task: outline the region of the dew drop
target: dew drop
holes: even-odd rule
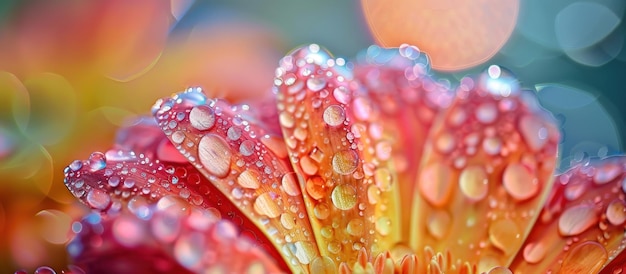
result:
[[[132,178],[127,178],[125,179],[123,184],[124,188],[133,188],[135,185],[136,181]]]
[[[545,256],[547,251],[546,244],[543,242],[537,242],[533,243],[530,243],[525,246],[523,250],[523,256],[526,261],[532,264],[540,262]]]
[[[374,174],[374,180],[377,187],[382,191],[387,191],[391,190],[392,180],[392,176],[390,170],[386,168],[377,168]]]
[[[306,188],[307,192],[313,199],[318,200],[323,199],[326,195],[326,191],[324,185],[325,184],[324,179],[318,176],[314,176],[314,177],[309,178],[306,183]]]
[[[318,91],[322,90],[326,85],[326,80],[322,78],[316,77],[318,78],[309,78],[306,83],[307,88],[310,90],[315,92]]]
[[[295,243],[295,250],[294,254],[295,256],[301,264],[309,264],[313,258],[317,257],[317,247],[311,243],[309,242],[299,241]]]
[[[260,185],[259,179],[259,176],[257,172],[253,170],[248,169],[244,171],[237,177],[237,183],[241,186],[245,188],[253,189],[257,189]]]
[[[330,209],[327,204],[323,203],[320,203],[314,207],[314,213],[315,217],[321,220],[327,219],[330,214]]]
[[[113,187],[117,187],[119,185],[120,181],[120,177],[117,176],[113,176],[109,178],[107,182],[108,182],[109,186]]]
[[[296,219],[295,218],[292,214],[288,213],[282,213],[280,217],[280,221],[283,227],[288,230],[293,229],[296,223]]]
[[[76,160],[71,163],[70,162],[69,168],[73,171],[77,171],[81,169],[83,165],[81,160]]]
[[[179,144],[180,144],[184,141],[185,137],[185,136],[184,132],[180,131],[176,131],[171,135],[171,139],[174,143]]]
[[[514,163],[508,165],[505,170],[503,176],[503,185],[508,194],[515,199],[520,201],[528,199],[534,196],[539,190],[539,183],[537,178],[532,175],[528,169],[524,166],[518,163]]]
[[[106,159],[104,154],[100,152],[95,152],[90,155],[89,160],[89,166],[91,171],[93,172],[104,169],[106,166]]]
[[[289,195],[292,196],[297,196],[301,194],[300,187],[299,189],[297,174],[294,172],[291,172],[284,174],[281,180],[283,190]]]
[[[539,134],[546,130],[542,120],[538,117],[529,115],[526,115],[521,118],[519,122],[519,127],[523,137],[526,142],[530,148],[534,151],[540,151],[547,142],[547,136],[544,134]]]
[[[451,222],[451,218],[450,214],[445,211],[441,210],[434,210],[428,218],[427,225],[428,232],[436,238],[440,240],[447,234],[450,227]]]
[[[446,154],[452,151],[456,145],[455,140],[453,135],[447,132],[443,132],[436,140],[435,145],[438,151],[442,153]]]
[[[312,260],[311,264],[309,266],[310,273],[335,273],[337,269],[337,267],[333,260],[329,257],[325,256],[320,256],[322,257],[316,257],[316,258]]]
[[[108,207],[111,203],[111,199],[109,195],[105,192],[101,190],[97,189],[91,189],[88,193],[86,197],[87,202],[92,208],[100,210],[104,210],[108,208]]]
[[[347,233],[353,236],[360,236],[363,234],[365,227],[364,229],[364,224],[363,220],[359,219],[352,219],[347,225],[346,229]]]
[[[449,167],[441,163],[436,162],[427,166],[420,174],[419,187],[421,193],[427,201],[434,205],[439,207],[444,205],[448,200],[451,194],[452,186],[450,175],[452,172]]]
[[[500,219],[493,222],[489,225],[489,238],[493,245],[504,252],[506,255],[511,254],[517,250],[522,240],[520,229],[518,227],[515,222],[509,219]]]
[[[293,128],[294,124],[295,126],[295,121],[293,116],[290,114],[286,112],[281,112],[279,116],[279,121],[282,126],[286,128]]]
[[[342,106],[336,105],[332,105],[330,106],[329,106],[324,110],[323,117],[324,122],[330,126],[334,126],[333,127],[337,126],[342,125],[346,118],[346,115],[344,110]]]
[[[482,200],[487,194],[489,185],[488,184],[488,178],[484,168],[477,165],[465,167],[460,175],[459,180],[459,187],[461,191],[465,196],[471,200],[476,201]]]
[[[383,217],[379,217],[376,221],[375,226],[377,232],[383,236],[388,236],[391,231],[391,225],[392,227],[391,221],[388,217],[384,216]]]
[[[593,206],[587,205],[579,205],[566,209],[562,214],[559,219],[558,224],[559,233],[564,236],[572,236],[577,235],[583,232],[592,226],[597,222],[597,218],[596,213]]]
[[[302,170],[305,174],[310,175],[315,175],[318,171],[319,168],[317,163],[314,161],[308,156],[304,156],[300,159],[299,163]]]
[[[331,197],[332,203],[333,201],[334,206],[341,210],[347,210],[351,209],[356,205],[357,201],[356,189],[352,186],[347,184],[342,184],[335,187],[332,192]]]
[[[380,190],[377,186],[373,185],[370,185],[368,188],[368,193],[367,191],[368,198],[368,202],[371,204],[375,204],[379,202],[380,200]]]
[[[343,104],[348,104],[351,98],[350,91],[344,86],[340,86],[336,88],[335,88],[333,92],[333,95],[335,99],[339,102]]]
[[[497,117],[498,113],[496,106],[492,103],[484,103],[480,105],[479,105],[477,109],[476,110],[475,115],[478,121],[484,124],[489,124],[495,121]]]
[[[254,141],[248,140],[244,141],[243,141],[239,147],[239,149],[240,153],[244,156],[249,156],[253,154],[255,145]]]
[[[626,207],[623,201],[618,200],[614,200],[607,206],[606,213],[607,220],[613,225],[617,226],[623,224],[626,219]]]
[[[358,165],[359,158],[356,152],[352,150],[346,150],[335,153],[332,159],[332,166],[334,171],[339,174],[344,175],[348,175],[355,171]]]
[[[613,180],[619,175],[622,173],[622,169],[619,165],[615,164],[607,164],[597,168],[596,172],[593,178],[595,183],[598,184],[605,184]]]
[[[215,123],[215,115],[213,109],[206,105],[199,106],[193,107],[189,114],[189,119],[192,126],[193,127],[199,130],[207,130],[213,127]]]
[[[178,262],[185,267],[189,269],[194,269],[200,262],[205,252],[206,246],[204,245],[205,241],[204,235],[198,232],[191,232],[180,237],[177,241],[174,246],[174,256]]]
[[[608,257],[606,249],[599,243],[592,241],[587,241],[579,244],[570,251],[563,260],[560,272],[563,273],[598,273],[602,268]]]
[[[258,214],[265,215],[271,218],[279,217],[282,212],[281,208],[277,204],[275,199],[271,196],[277,196],[272,192],[268,192],[262,194],[258,196],[254,202],[253,206],[255,210]]]
[[[482,147],[486,154],[491,155],[497,155],[500,153],[502,146],[502,141],[497,137],[488,137],[483,140]]]
[[[209,173],[218,177],[224,177],[229,173],[230,168],[232,153],[228,145],[225,140],[218,136],[213,134],[207,134],[201,138],[198,147],[198,154],[202,165],[206,168]]]

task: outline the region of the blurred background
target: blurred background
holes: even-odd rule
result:
[[[397,46],[403,43],[414,44],[430,55],[434,75],[454,84],[463,76],[480,72],[493,63],[507,68],[520,80],[523,87],[536,90],[542,105],[553,113],[562,129],[561,168],[566,168],[570,162],[589,157],[601,157],[623,151],[626,138],[626,45],[626,26],[622,23],[626,2],[619,0],[578,1],[574,0],[428,0],[296,1],[290,0],[254,1],[235,0],[213,1],[176,0],[94,1],[58,0],[2,0],[0,4],[0,271],[7,274],[21,268],[31,272],[39,265],[48,265],[60,270],[67,265],[64,245],[68,240],[71,222],[85,212],[63,186],[63,168],[74,159],[86,159],[92,151],[105,151],[112,143],[116,129],[129,117],[147,113],[156,99],[191,86],[201,85],[211,94],[237,101],[252,100],[268,92],[278,60],[289,50],[306,43],[317,43],[329,49],[336,56],[351,58],[370,45]]]

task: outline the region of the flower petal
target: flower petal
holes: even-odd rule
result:
[[[626,201],[625,196],[626,176],[626,156],[607,158],[589,163],[581,163],[557,177],[555,186],[535,225],[510,267],[516,272],[597,273],[616,257],[623,253],[625,236],[624,231],[626,224]],[[605,269],[612,272],[614,268],[621,269],[624,261],[616,260]]]
[[[329,54],[315,45],[309,45],[295,51],[283,58],[277,71],[276,79],[279,119],[294,170],[301,175],[300,182],[321,254],[330,258],[338,265],[342,263],[353,265],[361,248],[373,256],[390,248],[399,241],[398,190],[397,177],[391,164],[392,159],[386,151],[375,152],[377,146],[388,144],[392,133],[387,131],[379,118],[379,110],[368,95],[353,81],[343,59],[331,59]]]
[[[80,223],[74,223],[73,230],[77,235],[68,246],[69,254],[78,266],[88,273],[195,273],[217,271],[232,273],[258,272],[277,273],[281,271],[269,255],[239,232],[235,224],[218,216],[209,211],[200,209],[170,196],[166,196],[157,202],[155,206],[150,206],[145,209],[150,212],[148,217],[139,216],[127,210],[122,210],[119,214],[102,216],[97,213],[88,214]]]
[[[420,246],[430,246],[439,251],[450,250],[460,261],[475,261],[480,273],[498,265],[507,265],[521,245],[537,216],[538,212],[550,189],[557,151],[558,131],[546,113],[541,110],[532,93],[518,90],[516,81],[498,68],[491,68],[490,73],[485,73],[474,79],[466,78],[462,80],[454,101],[432,127],[422,160],[415,196],[423,199],[416,198],[413,208],[411,246],[418,251]]]
[[[159,125],[175,146],[209,181],[263,233],[284,258],[292,272],[307,272],[310,261],[319,256],[309,221],[306,217],[305,205],[297,184],[297,179],[286,160],[286,150],[281,138],[266,130],[252,119],[254,113],[246,105],[232,106],[221,100],[208,100],[200,90],[192,89],[159,101],[153,110]]]
[[[391,149],[394,165],[398,176],[397,181],[399,187],[402,239],[408,239],[410,232],[410,222],[411,218],[410,209],[414,199],[414,190],[417,180],[417,167],[421,161],[421,157],[428,133],[437,115],[441,109],[447,107],[453,97],[453,92],[443,84],[436,82],[427,75],[429,68],[429,59],[414,46],[404,45],[396,49],[383,49],[377,46],[370,46],[361,61],[354,66],[355,77],[366,89],[372,100],[379,106],[381,124],[390,132],[395,133],[391,136],[390,146],[380,144],[376,147],[377,151]]]

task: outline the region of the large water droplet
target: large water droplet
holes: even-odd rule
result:
[[[310,263],[312,259],[316,257],[318,253],[317,251],[317,247],[311,243],[309,242],[299,241],[295,243],[295,250],[294,254],[295,256],[301,264],[308,264]]]
[[[544,242],[538,241],[540,242],[530,243],[525,246],[523,250],[523,256],[526,261],[530,263],[537,263],[541,261],[545,256],[547,251],[546,245]]]
[[[335,187],[332,192],[331,197],[334,206],[341,210],[348,210],[352,208],[356,205],[357,201],[356,189],[352,186],[347,184],[342,184]]]
[[[231,161],[232,154],[230,148],[224,139],[214,134],[207,134],[201,138],[198,147],[198,154],[202,165],[213,175],[220,177],[224,177],[229,173]]]
[[[283,189],[288,195],[292,196],[296,196],[300,195],[301,192],[299,186],[297,175],[295,172],[291,172],[284,175],[283,176],[281,180],[282,185]]]
[[[476,166],[468,166],[461,172],[459,180],[459,186],[462,193],[468,198],[472,200],[477,201],[482,200],[486,195],[488,191],[488,178],[486,173],[483,167],[475,165]]]
[[[295,121],[293,116],[289,113],[285,112],[281,112],[279,116],[279,121],[282,126],[286,128],[291,128],[295,125]]]
[[[572,236],[577,235],[583,232],[592,226],[597,222],[597,215],[593,207],[589,205],[579,205],[566,209],[562,214],[559,219],[558,224],[559,233],[564,236]]]
[[[517,250],[522,240],[522,236],[520,230],[514,221],[507,219],[500,219],[493,222],[489,225],[489,238],[492,243],[506,254],[511,254]]]
[[[306,188],[307,192],[313,199],[318,200],[319,200],[325,197],[326,193],[325,184],[324,179],[318,176],[316,176],[308,179],[306,183]]]
[[[343,175],[348,175],[355,171],[358,165],[359,158],[356,152],[352,150],[343,150],[345,151],[340,151],[334,154],[332,161],[333,170],[337,173]]]
[[[262,194],[258,196],[254,202],[254,207],[255,211],[259,214],[269,216],[267,217],[274,218],[279,216],[282,212],[281,208],[277,204],[274,196],[278,196],[272,192],[268,192]]]
[[[323,117],[324,122],[330,126],[337,126],[342,125],[346,118],[346,115],[344,110],[342,106],[336,105],[332,105],[330,106],[329,106],[324,110]]]
[[[87,202],[92,208],[100,210],[105,210],[111,203],[111,199],[109,195],[105,192],[101,190],[97,189],[93,189],[88,192],[86,199]]]
[[[106,166],[106,159],[104,154],[100,152],[95,152],[90,155],[89,160],[89,166],[91,171],[93,172],[104,169]]]
[[[561,270],[560,268],[560,273],[598,273],[602,268],[608,257],[606,249],[599,243],[592,241],[586,241],[575,246],[566,256],[563,260]]]
[[[436,162],[429,165],[422,170],[418,184],[421,193],[426,200],[435,206],[443,206],[448,200],[450,196],[452,188],[452,183],[450,177],[452,170],[447,166],[441,163]]]
[[[312,91],[317,92],[315,91],[319,91],[322,89],[326,86],[326,80],[322,78],[317,77],[315,78],[309,78],[306,83],[307,88]]]
[[[539,183],[537,178],[531,174],[529,170],[524,166],[518,163],[514,163],[508,165],[505,170],[503,176],[503,185],[508,194],[517,200],[525,200],[530,198],[538,192],[539,188]]]
[[[215,123],[215,115],[213,109],[205,105],[200,105],[202,106],[197,106],[193,108],[189,114],[189,119],[192,126],[193,127],[199,130],[207,130],[213,127]]]
[[[314,213],[315,217],[321,220],[327,219],[330,214],[330,209],[328,205],[324,203],[320,203],[314,207]]]
[[[241,186],[245,188],[253,189],[257,189],[260,185],[258,172],[257,172],[253,170],[247,169],[240,174],[237,179],[237,183]]]
[[[607,206],[606,213],[607,220],[613,225],[617,226],[620,225],[626,221],[626,207],[623,201],[619,200],[614,200]]]

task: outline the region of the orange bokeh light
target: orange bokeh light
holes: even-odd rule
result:
[[[415,45],[432,58],[432,67],[439,70],[454,71],[469,68],[483,63],[496,54],[509,38],[516,24],[519,8],[518,0],[386,0],[362,0],[362,7],[367,21],[372,33],[379,44],[385,47],[397,47],[404,43]]]

